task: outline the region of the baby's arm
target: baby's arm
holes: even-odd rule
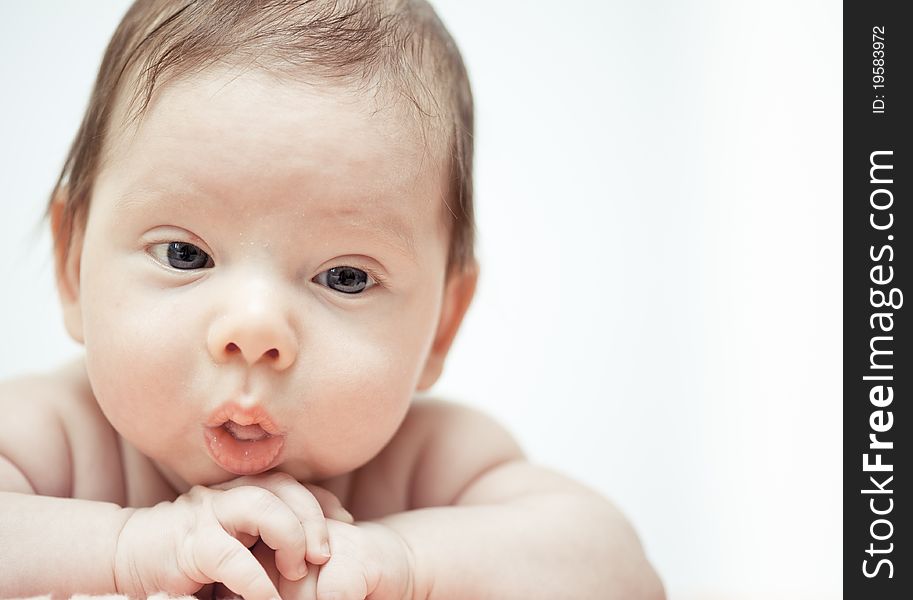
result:
[[[106,593],[114,590],[112,562],[118,533],[130,514],[112,503],[37,495],[35,486],[47,493],[60,493],[62,477],[58,478],[51,474],[52,469],[66,470],[67,461],[66,442],[59,425],[51,413],[21,408],[14,413],[8,412],[0,441],[0,597],[41,595],[50,592],[57,596],[69,597],[71,592]],[[23,431],[41,440],[41,447],[29,450],[25,447]],[[27,463],[31,468],[28,476],[15,463]],[[23,459],[6,457],[22,453]],[[11,431],[14,423],[18,432]]]
[[[244,478],[211,488],[196,486],[172,502],[162,502],[150,508],[125,509],[111,503],[41,496],[23,491],[0,493],[0,597],[41,595],[50,593],[57,597],[68,597],[74,593],[123,593],[136,598],[162,591],[180,595],[196,593],[203,585],[217,581],[249,600],[267,600],[279,597],[275,585],[248,548],[260,537],[275,551],[275,562],[282,576],[292,581],[301,579],[306,573],[305,557],[314,564],[324,564],[329,557],[314,534],[318,521],[326,539],[323,514],[328,508],[319,504],[311,490],[283,473]],[[10,460],[0,457],[0,487],[29,486],[27,478]],[[350,520],[334,496],[323,501],[338,509],[332,513],[337,519]]]
[[[413,473],[412,502],[415,509],[376,520],[399,534],[411,550],[415,588],[413,597],[435,599],[470,598],[545,598],[664,599],[663,587],[647,560],[635,533],[622,515],[607,500],[571,480],[526,462],[519,448],[502,428],[477,412],[441,403],[426,406],[407,434],[413,438],[400,449],[418,456]]]
[[[127,517],[119,506],[107,503],[0,492],[0,597],[24,597],[53,593],[55,597],[68,597],[73,591],[95,594],[114,592],[112,563],[115,543],[120,528]],[[5,477],[0,473],[0,486]]]

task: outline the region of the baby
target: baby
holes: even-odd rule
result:
[[[448,402],[412,398],[435,383],[473,294],[478,271],[473,253],[471,92],[458,50],[430,7],[418,1],[139,0],[128,11],[106,51],[86,115],[49,204],[65,329],[86,348],[84,358],[51,374],[4,383],[0,393],[0,596],[83,593],[237,595],[250,599],[657,599],[664,593],[630,526],[610,503],[581,485],[527,462],[509,433],[480,413]]]

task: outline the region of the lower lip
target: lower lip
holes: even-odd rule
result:
[[[278,465],[281,460],[281,453],[284,446],[284,436],[271,436],[255,441],[235,439],[224,427],[204,427],[204,436],[207,450],[214,461],[223,469],[237,475],[251,475],[266,471]]]

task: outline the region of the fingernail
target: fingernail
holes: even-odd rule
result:
[[[329,557],[330,555],[330,549],[327,541],[324,541],[321,546],[321,554],[324,556]]]
[[[345,509],[341,509],[343,514],[344,518],[343,520],[347,521],[350,523],[354,523],[355,521],[354,517],[350,512]]]
[[[304,578],[307,574],[308,572],[308,568],[306,562],[302,562],[299,566],[298,571],[298,579]]]

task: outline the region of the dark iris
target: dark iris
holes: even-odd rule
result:
[[[193,244],[182,242],[172,242],[168,244],[167,256],[169,264],[173,268],[185,270],[196,269],[212,266],[210,258],[208,254]]]
[[[345,293],[357,293],[361,291],[366,287],[368,280],[368,275],[364,271],[351,267],[346,266],[330,268],[327,272],[327,285],[332,289]]]

